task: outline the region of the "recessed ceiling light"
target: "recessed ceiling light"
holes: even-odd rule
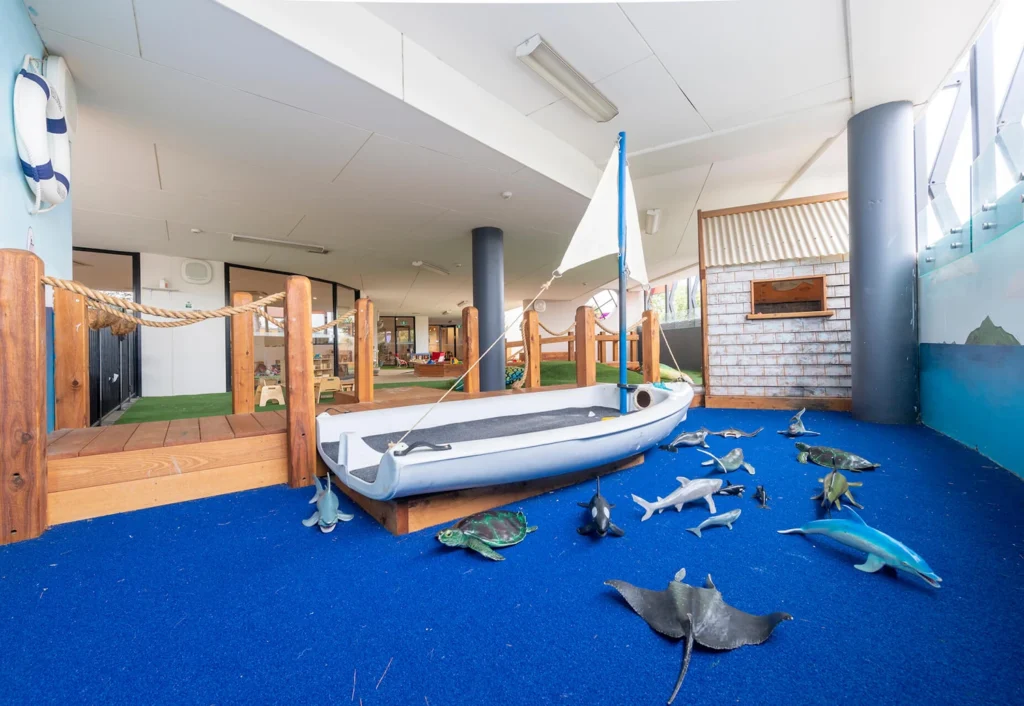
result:
[[[196,228],[191,228],[191,233],[195,234],[199,234],[203,232],[202,229]]]
[[[511,191],[504,191],[501,195],[504,200],[507,200],[511,199],[513,195]]]
[[[468,300],[464,300],[457,303],[457,306],[461,307],[465,307],[468,303]]]
[[[537,34],[516,47],[516,57],[594,120],[601,123],[609,121],[619,113],[618,108],[591,83],[585,78]]]

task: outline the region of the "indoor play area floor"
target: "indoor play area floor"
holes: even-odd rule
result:
[[[687,583],[701,586],[709,573],[729,604],[750,613],[790,612],[764,644],[719,653],[696,647],[677,704],[789,704],[1024,703],[1024,641],[1024,482],[980,455],[924,427],[884,426],[855,422],[848,414],[808,412],[803,419],[821,444],[839,446],[883,465],[876,472],[848,473],[866,522],[914,548],[944,580],[940,591],[905,573],[857,571],[865,556],[823,537],[776,534],[820,516],[814,496],[825,469],[797,463],[794,442],[777,434],[790,417],[788,412],[694,409],[683,428],[765,428],[755,439],[708,439],[717,456],[740,446],[757,473],[733,472],[727,479],[746,486],[744,497],[715,497],[719,512],[742,508],[733,530],[709,528],[700,539],[685,530],[710,516],[703,501],[643,521],[631,494],[651,499],[673,492],[677,476],[704,477],[706,457],[693,449],[651,452],[643,465],[605,477],[601,488],[626,536],[597,539],[577,534],[594,484],[566,488],[515,504],[538,529],[494,563],[472,552],[441,546],[432,530],[394,538],[342,495],[341,508],[356,515],[329,535],[303,526],[313,489],[268,488],[53,527],[40,538],[0,548],[0,703],[209,704],[255,703],[424,704],[665,704],[678,674],[683,645],[655,634],[604,581],[614,578],[659,591],[685,566]],[[761,509],[752,496],[759,483],[767,489],[769,509]]]

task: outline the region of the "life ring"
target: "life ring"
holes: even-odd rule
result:
[[[35,199],[33,214],[49,211],[66,200],[70,190],[70,145],[64,105],[58,93],[46,78],[32,70],[33,63],[42,63],[27,55],[16,79],[14,90],[14,115],[16,140],[23,173]],[[41,208],[43,203],[51,204],[48,208]]]

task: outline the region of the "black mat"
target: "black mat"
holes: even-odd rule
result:
[[[594,406],[568,408],[501,417],[486,418],[415,430],[405,439],[405,443],[410,445],[418,441],[425,441],[435,444],[442,444],[481,440],[570,427],[599,421],[603,418],[620,416],[618,410],[610,407]],[[390,443],[397,442],[406,431],[394,431],[383,434],[363,437],[364,442],[379,453],[386,453]],[[352,475],[372,484],[376,478],[378,466],[371,466],[348,471]],[[324,453],[333,459],[337,459],[339,442],[328,442],[321,445]],[[418,450],[411,453],[431,453],[427,450]]]

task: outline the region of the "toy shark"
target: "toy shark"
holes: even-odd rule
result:
[[[755,468],[744,460],[743,452],[741,448],[736,448],[728,452],[724,457],[719,458],[708,452],[698,449],[697,450],[702,453],[711,457],[712,461],[702,462],[701,466],[716,465],[724,474],[742,468],[750,474],[755,474]]]
[[[867,525],[861,517],[851,508],[846,509],[853,519],[832,519],[812,521],[798,528],[778,531],[782,534],[822,534],[850,547],[866,552],[868,556],[864,563],[854,566],[859,570],[870,573],[876,572],[886,565],[916,575],[934,588],[940,588],[941,579],[928,565],[922,557],[905,545],[888,535]]]
[[[656,512],[662,512],[665,508],[673,507],[679,512],[685,503],[704,498],[707,503],[711,513],[717,512],[712,495],[721,488],[722,483],[721,479],[711,479],[707,478],[691,481],[684,477],[677,477],[680,487],[664,499],[659,497],[655,503],[650,503],[636,495],[632,495],[632,499],[644,509],[645,513],[641,521],[646,521]]]
[[[802,416],[807,409],[803,408],[791,418],[787,429],[783,431],[778,431],[779,434],[792,438],[803,436],[819,436],[819,433],[810,431],[805,428],[802,420]]]
[[[706,438],[709,432],[704,427],[699,430],[691,432],[684,432],[677,436],[673,441],[666,445],[662,445],[658,448],[676,453],[678,447],[688,447],[701,446],[704,448],[709,448],[706,442]]]
[[[577,503],[579,507],[587,508],[590,520],[586,525],[577,528],[578,533],[585,535],[592,534],[603,538],[608,533],[618,537],[624,536],[624,531],[610,521],[610,511],[615,505],[609,504],[601,494],[600,487],[600,477],[597,477],[597,491],[588,503]]]
[[[354,515],[339,512],[339,500],[332,490],[330,477],[328,477],[326,487],[321,484],[319,477],[313,474],[317,489],[316,493],[309,503],[316,504],[317,510],[307,519],[302,522],[307,527],[318,525],[322,533],[331,533],[339,521],[347,522],[353,519]]]
[[[696,527],[686,530],[701,538],[702,536],[702,531],[713,526],[725,526],[732,530],[732,523],[741,515],[741,509],[734,509],[734,510],[707,518]]]

